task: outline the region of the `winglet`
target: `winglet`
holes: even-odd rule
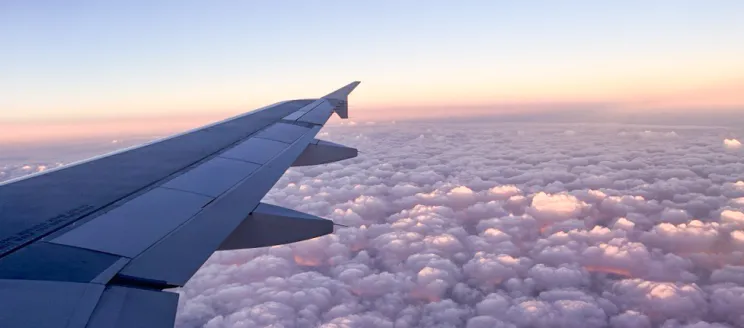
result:
[[[359,81],[355,81],[351,83],[327,95],[322,98],[327,99],[347,100],[347,96],[362,82]]]
[[[343,119],[348,119],[348,95],[362,82],[358,81],[355,81],[323,97],[325,99],[333,103],[334,107],[334,111]]]

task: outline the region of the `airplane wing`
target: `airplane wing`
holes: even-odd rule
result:
[[[333,221],[259,202],[290,166],[322,164],[355,157],[357,149],[315,139],[317,133],[335,111],[342,118],[348,117],[347,96],[360,82],[354,82],[321,98],[280,102],[230,119],[181,134],[53,170],[0,184],[0,327],[173,327],[179,294],[162,290],[184,285],[214,251],[220,250],[253,248],[294,242],[332,233]]]

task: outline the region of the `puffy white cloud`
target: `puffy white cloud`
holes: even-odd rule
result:
[[[448,192],[448,195],[455,196],[469,196],[475,194],[472,192],[474,191],[469,188],[465,186],[459,186],[452,189]]]
[[[499,255],[483,252],[477,252],[472,259],[463,265],[463,273],[472,280],[475,284],[490,285],[497,285],[511,278],[517,277],[525,272],[527,265],[523,260],[504,254]]]
[[[498,186],[495,186],[489,189],[489,193],[493,195],[498,199],[508,199],[512,197],[518,196],[521,192],[519,188],[513,185],[502,185]]]
[[[623,217],[621,217],[613,224],[613,228],[617,230],[632,231],[633,231],[635,227],[635,223]]]
[[[552,195],[541,192],[533,197],[531,206],[527,212],[540,221],[544,225],[549,225],[556,222],[577,218],[586,207],[587,209],[587,204],[578,200],[575,196],[567,194],[558,194]]]
[[[683,223],[678,225],[674,225],[669,223],[662,223],[653,227],[650,231],[642,234],[641,239],[649,246],[662,248],[670,251],[689,252],[706,252],[711,250],[720,239],[719,224],[715,223],[704,223],[697,220],[693,220],[688,223]]]
[[[724,139],[723,142],[725,148],[730,149],[740,149],[742,146],[741,142],[739,140],[735,139]]]
[[[731,210],[723,210],[720,215],[721,223],[734,225],[741,228],[744,228],[744,212]],[[737,200],[738,203],[738,197]]]
[[[683,321],[690,321],[702,318],[708,314],[708,303],[704,291],[694,284],[681,284],[646,281],[639,279],[628,279],[614,282],[610,291],[606,292],[606,297],[614,302],[620,309],[637,311],[646,315],[655,323],[661,323],[669,319],[675,319]]]

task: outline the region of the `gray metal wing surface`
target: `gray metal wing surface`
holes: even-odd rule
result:
[[[304,240],[333,232],[333,222],[307,214],[259,202],[290,166],[315,165],[356,157],[356,149],[316,139],[316,135],[334,112],[343,118],[348,117],[347,97],[360,82],[354,82],[321,98],[284,101],[188,132],[38,174],[0,184],[0,327],[173,327],[179,294],[163,290],[184,285],[214,251],[268,246]]]

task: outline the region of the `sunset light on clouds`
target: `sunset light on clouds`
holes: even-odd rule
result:
[[[744,328],[744,16],[744,0],[644,0],[302,1],[84,0],[56,1],[0,0],[0,327],[120,327],[128,325],[187,328],[294,327],[638,328]]]

